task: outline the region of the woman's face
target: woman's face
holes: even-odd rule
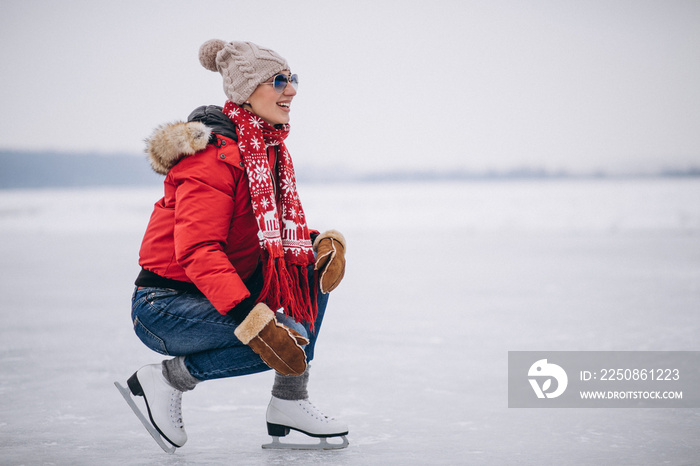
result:
[[[261,83],[250,96],[248,100],[252,112],[273,126],[279,124],[287,124],[290,120],[290,109],[292,101],[297,92],[291,84],[287,82],[287,85],[282,93],[277,93],[273,85]],[[290,70],[285,70],[280,73],[290,76]],[[272,78],[267,81],[272,82]]]

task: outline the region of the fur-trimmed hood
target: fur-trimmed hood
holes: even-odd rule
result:
[[[146,150],[153,170],[164,175],[183,158],[202,150],[209,144],[214,133],[236,140],[237,136],[232,122],[222,111],[222,107],[210,105],[198,107],[189,116],[187,122],[177,122],[161,125],[155,129],[152,135],[146,139]]]
[[[146,150],[151,166],[155,172],[164,175],[183,158],[206,148],[211,134],[211,129],[201,122],[175,122],[162,125],[156,128],[151,136],[146,139]]]

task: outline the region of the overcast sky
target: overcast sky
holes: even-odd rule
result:
[[[197,58],[199,46],[208,39],[249,40],[273,49],[287,59],[302,81],[292,108],[292,133],[287,143],[296,163],[367,170],[434,169],[498,170],[526,166],[583,171],[597,170],[624,171],[700,166],[700,1],[657,0],[545,1],[512,0],[352,1],[184,1],[178,0],[72,1],[2,0],[1,34],[0,149],[62,150],[101,153],[141,153],[144,140],[158,124],[185,118],[199,104],[224,104],[221,75],[203,69]]]

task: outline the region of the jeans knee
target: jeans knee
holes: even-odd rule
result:
[[[283,325],[294,330],[304,337],[304,338],[309,339],[309,335],[307,330],[304,325],[295,321],[292,317],[288,316],[281,312],[277,312],[276,315],[277,321]]]

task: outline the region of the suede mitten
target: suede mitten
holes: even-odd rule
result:
[[[264,303],[258,303],[238,327],[233,331],[237,338],[256,352],[269,367],[284,375],[302,375],[307,367],[305,352],[300,345],[308,344],[308,340],[293,330],[277,322],[274,312]]]
[[[320,279],[320,289],[322,293],[328,293],[337,287],[344,275],[345,271],[345,256],[346,242],[344,237],[340,232],[333,230],[329,230],[319,235],[314,241],[313,248],[317,254],[316,258],[315,269],[319,271]]]

